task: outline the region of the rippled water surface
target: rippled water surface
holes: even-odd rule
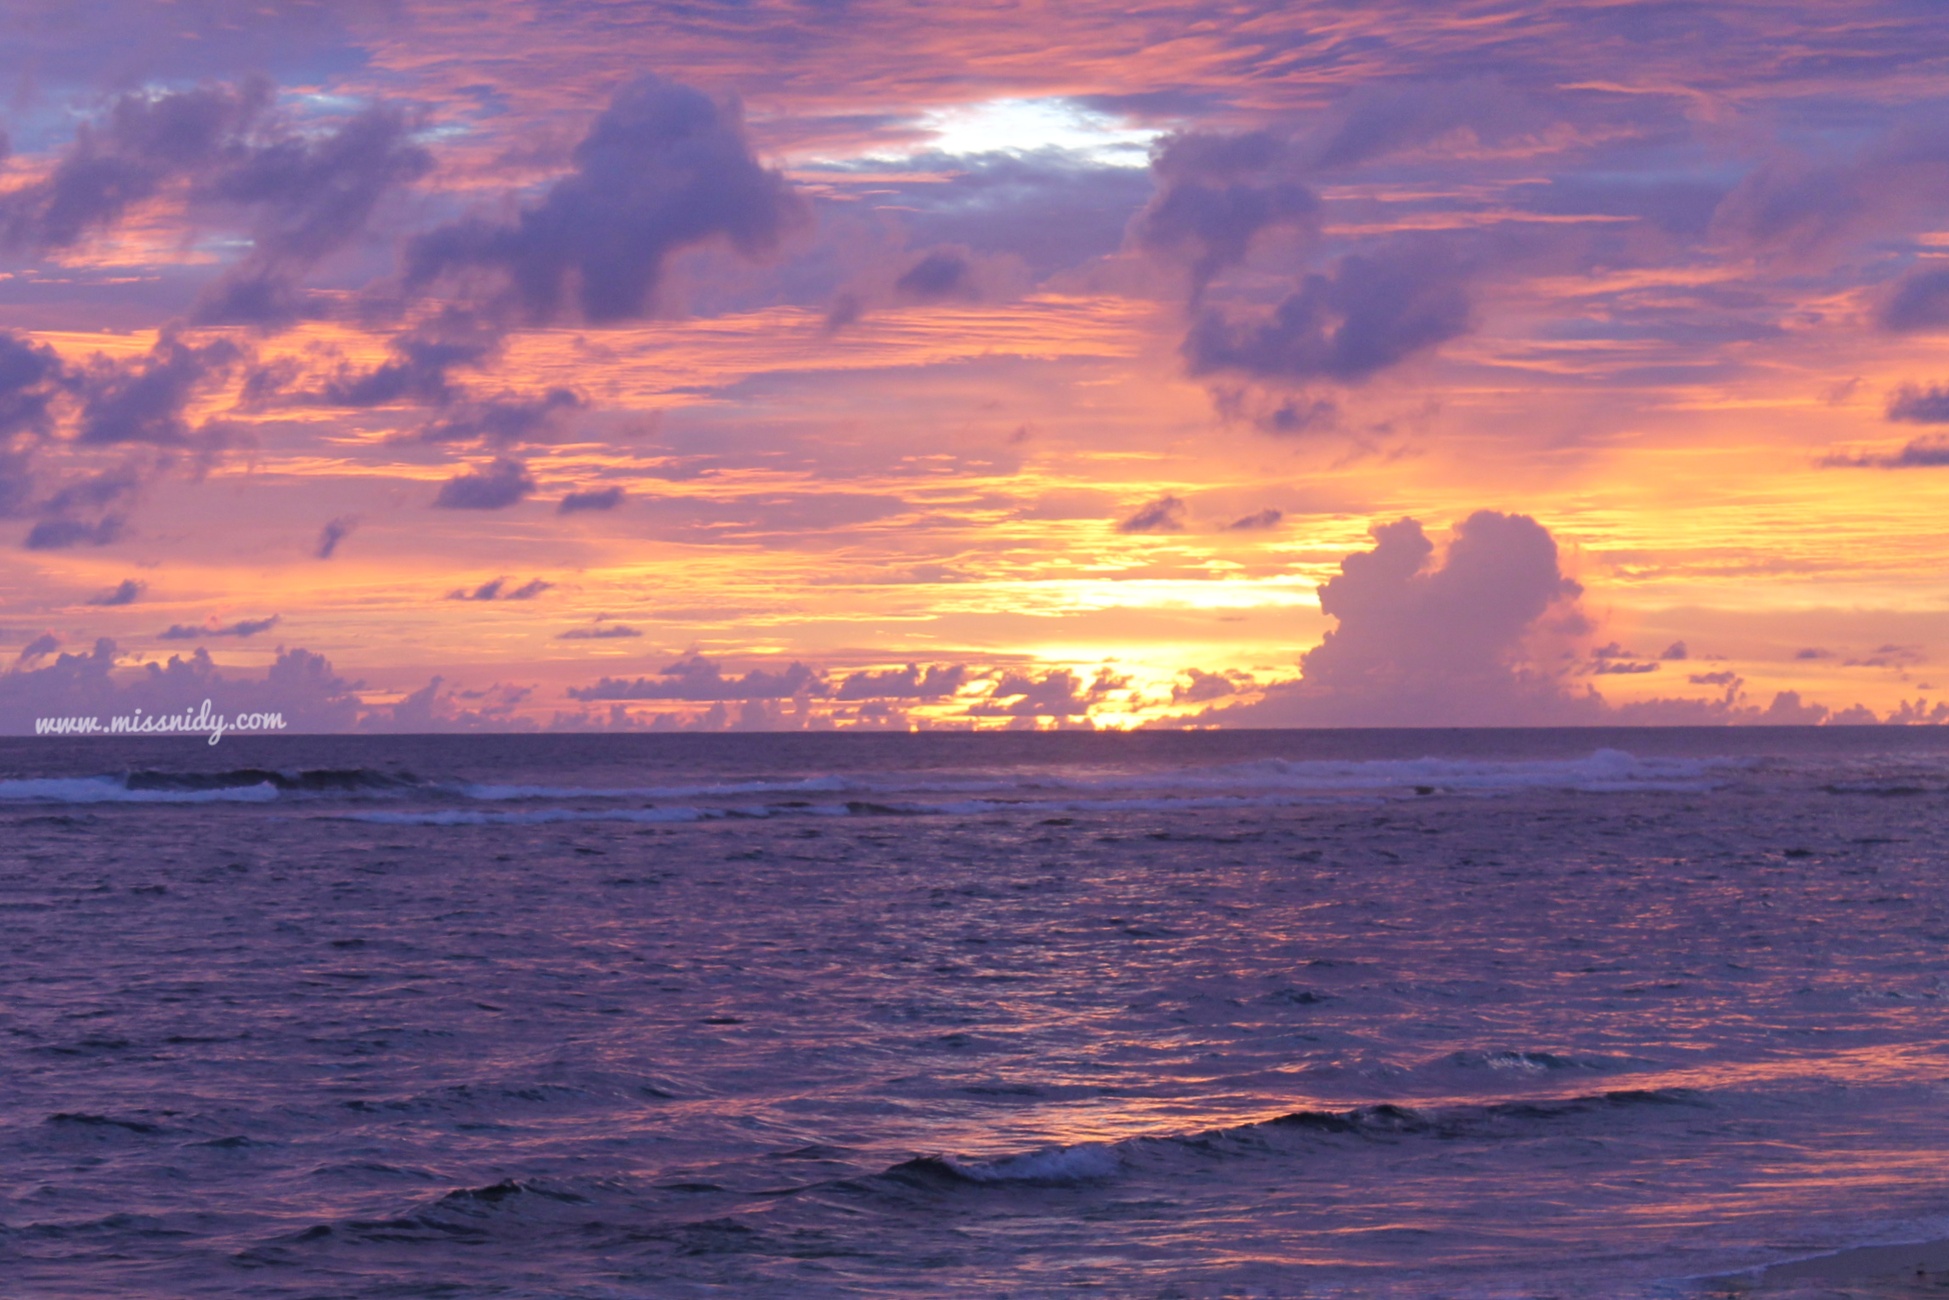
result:
[[[1189,735],[300,738],[226,742],[0,741],[0,1291],[24,1296],[1347,1295],[1694,1295],[1703,1278],[1847,1245],[1949,1234],[1948,737],[1923,729],[1705,732],[1210,733]]]

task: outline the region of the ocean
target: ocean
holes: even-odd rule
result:
[[[1734,1292],[1762,1266],[1859,1245],[1949,1236],[1949,731],[1929,727],[1714,730],[354,737],[0,740],[0,1292],[10,1297],[1267,1296],[1685,1296]]]

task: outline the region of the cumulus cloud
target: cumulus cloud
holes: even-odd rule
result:
[[[591,511],[607,511],[615,508],[624,500],[625,490],[619,485],[567,493],[560,500],[557,507],[557,513],[562,515]]]
[[[282,713],[291,731],[327,733],[347,730],[358,720],[360,683],[340,679],[324,657],[302,649],[280,649],[275,661],[262,677],[220,671],[201,647],[189,659],[173,656],[164,664],[150,663],[117,676],[116,643],[103,638],[87,653],[64,654],[37,669],[23,666],[0,676],[0,732],[30,734],[35,718],[55,716],[106,717],[129,714],[136,709],[155,714],[194,710],[207,698],[215,711],[229,714],[266,711]]]
[[[124,579],[115,587],[89,597],[86,603],[97,606],[110,607],[125,606],[135,603],[146,589],[146,583],[133,579]]]
[[[1174,495],[1165,495],[1144,505],[1117,524],[1117,532],[1124,534],[1133,534],[1163,532],[1178,532],[1184,529],[1185,502]]]
[[[1469,330],[1472,311],[1459,265],[1436,245],[1403,245],[1382,255],[1348,254],[1329,273],[1306,275],[1298,288],[1262,317],[1245,318],[1208,308],[1194,322],[1181,347],[1192,375],[1232,373],[1265,380],[1357,382]]]
[[[1171,698],[1173,704],[1196,704],[1232,696],[1255,685],[1255,679],[1249,674],[1235,672],[1213,673],[1194,668],[1184,669],[1182,675],[1188,680],[1173,684]]]
[[[537,724],[516,710],[533,694],[533,686],[499,683],[484,688],[467,690],[450,687],[443,676],[436,675],[422,688],[407,695],[384,711],[374,710],[361,717],[361,730],[398,733],[516,732],[537,730]]]
[[[1301,661],[1301,679],[1269,688],[1260,702],[1209,711],[1206,719],[1238,725],[1415,726],[1485,725],[1596,720],[1596,703],[1567,693],[1561,680],[1531,664],[1525,643],[1549,613],[1572,613],[1582,589],[1560,571],[1556,544],[1546,529],[1529,516],[1478,511],[1459,524],[1442,558],[1417,521],[1408,518],[1373,529],[1374,548],[1345,557],[1339,574],[1319,588],[1321,609],[1338,623]]]
[[[917,665],[911,664],[902,669],[858,672],[847,677],[833,697],[839,700],[900,699],[934,700],[954,696],[970,678],[965,665],[930,665],[924,671]]]
[[[470,217],[415,238],[408,251],[408,284],[423,289],[450,275],[483,270],[503,277],[503,303],[528,321],[549,321],[571,313],[598,324],[642,316],[650,307],[670,256],[682,249],[719,239],[746,256],[767,254],[802,217],[803,206],[782,173],[763,167],[750,152],[736,105],[720,105],[698,90],[650,75],[620,90],[573,152],[573,170],[509,223]]]
[[[536,489],[536,484],[521,461],[505,457],[497,459],[484,469],[466,471],[445,481],[432,503],[437,507],[451,509],[500,509],[515,505]]]
[[[656,677],[640,677],[630,680],[605,677],[592,686],[568,689],[569,697],[584,701],[613,700],[660,700],[710,702],[789,699],[800,696],[827,696],[831,691],[823,674],[797,661],[776,672],[757,667],[736,678],[724,677],[717,662],[695,653],[662,669]]]
[[[1006,672],[995,685],[987,698],[971,706],[966,713],[973,717],[1008,717],[1025,721],[1041,718],[1065,719],[1083,717],[1111,691],[1128,685],[1128,680],[1115,675],[1108,670],[1101,670],[1093,680],[1086,682],[1068,668],[1049,670],[1038,677],[1031,671]]]

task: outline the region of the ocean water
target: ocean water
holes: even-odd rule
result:
[[[1937,729],[1232,733],[1150,735],[487,737],[0,741],[0,1293],[9,1296],[1678,1296],[1726,1293],[1723,1276],[1855,1244],[1949,1236],[1949,741]]]

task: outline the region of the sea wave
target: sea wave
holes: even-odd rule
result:
[[[211,771],[147,769],[77,777],[0,780],[0,801],[60,803],[156,803],[385,800],[457,804],[607,804],[674,800],[761,813],[968,815],[1025,810],[1100,812],[1284,806],[1327,799],[1491,795],[1543,789],[1592,793],[1701,792],[1722,786],[1747,760],[1641,757],[1617,749],[1599,749],[1581,758],[1553,760],[1420,759],[1314,760],[1277,758],[1182,767],[1019,768],[996,770],[884,770],[627,786],[437,780],[361,767],[290,770],[252,767]],[[499,824],[445,810],[423,824]]]
[[[69,778],[35,778],[0,780],[0,801],[67,804],[265,802],[277,799],[280,793],[278,787],[268,781],[197,789],[180,789],[132,787],[121,776],[93,776]]]
[[[1131,1173],[1166,1174],[1178,1162],[1195,1162],[1200,1168],[1229,1157],[1259,1159],[1300,1154],[1296,1147],[1331,1139],[1381,1140],[1527,1137],[1536,1127],[1642,1108],[1699,1107],[1711,1104],[1703,1093],[1683,1088],[1621,1089],[1559,1098],[1507,1100],[1426,1108],[1386,1103],[1358,1106],[1346,1110],[1302,1109],[1229,1127],[1046,1147],[1025,1153],[980,1159],[941,1154],[919,1156],[889,1167],[876,1177],[899,1185],[950,1189],[956,1186],[1077,1186],[1111,1181]]]

